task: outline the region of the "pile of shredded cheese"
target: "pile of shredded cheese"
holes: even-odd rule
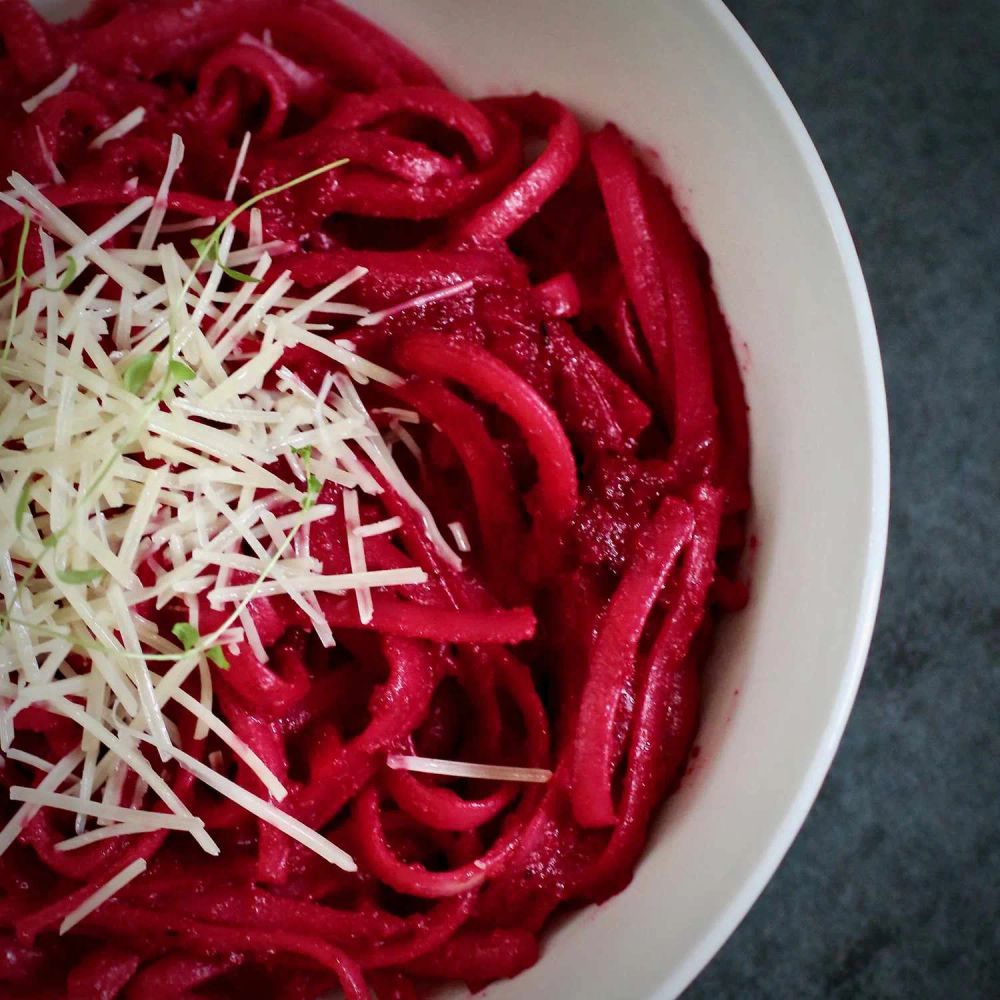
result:
[[[75,835],[57,846],[69,851],[108,837],[165,829],[187,832],[211,855],[219,848],[142,751],[149,745],[162,764],[173,763],[334,864],[354,871],[354,862],[345,852],[277,807],[287,790],[213,710],[212,668],[227,666],[225,652],[245,643],[262,661],[267,655],[253,622],[252,601],[268,595],[285,594],[308,615],[325,645],[335,642],[315,595],[355,593],[361,621],[372,619],[372,589],[420,583],[426,576],[420,568],[367,570],[364,538],[399,528],[399,517],[362,525],[359,496],[381,492],[371,467],[413,508],[441,556],[457,568],[462,563],[396,465],[391,448],[417,414],[394,411],[390,440],[384,439],[354,386],[372,381],[393,385],[399,378],[327,336],[332,326],[316,320],[341,316],[370,323],[379,316],[338,299],[366,270],[357,267],[307,298],[295,296],[291,276],[275,266],[284,245],[264,243],[259,209],[252,209],[247,246],[234,251],[235,228],[222,230],[215,255],[190,259],[160,235],[184,228],[164,225],[166,196],[184,153],[176,136],[158,198],[140,197],[91,234],[82,230],[37,187],[15,173],[0,199],[38,227],[45,261],[43,272],[8,285],[0,306],[4,342],[0,396],[0,589],[5,609],[0,637],[0,750],[48,772],[37,787],[12,787],[11,799],[23,804],[0,833],[0,854],[41,806],[74,813]],[[165,708],[170,702],[195,716],[199,738],[211,731],[253,770],[270,794],[263,799],[181,751]],[[80,747],[52,766],[13,747],[15,717],[31,705],[41,705],[80,726]],[[352,572],[325,576],[309,548],[309,525],[332,514],[342,505]],[[316,393],[280,363],[287,347],[303,343],[335,363]],[[180,601],[188,608],[187,626],[167,638],[140,609]],[[65,919],[67,930],[143,868],[136,863]],[[199,627],[199,594],[225,616],[225,625],[204,636]],[[108,248],[118,234],[138,231],[135,249]],[[128,772],[138,776],[131,806],[120,801]],[[117,136],[142,119],[139,108],[108,132]],[[238,266],[250,273],[235,289],[222,278]],[[187,695],[181,684],[198,671],[201,697]],[[451,526],[458,549],[469,548],[462,526]],[[272,470],[281,458],[292,471],[292,482]],[[247,149],[244,144],[229,188],[231,196]],[[233,581],[236,570],[256,582]]]

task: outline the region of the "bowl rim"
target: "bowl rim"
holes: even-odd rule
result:
[[[760,50],[723,0],[701,0],[703,6],[759,83],[778,114],[811,183],[833,237],[847,283],[860,350],[871,454],[867,485],[870,498],[868,526],[864,546],[864,573],[859,599],[859,610],[837,693],[799,789],[775,828],[767,845],[737,891],[685,959],[672,968],[651,1000],[666,1000],[677,996],[693,982],[735,931],[775,873],[800,830],[824,782],[844,732],[862,678],[874,630],[884,570],[888,536],[890,463],[888,417],[884,378],[874,316],[858,254],[841,205],[819,153],[793,103]]]

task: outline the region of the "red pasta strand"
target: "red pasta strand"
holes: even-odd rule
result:
[[[638,539],[636,556],[626,571],[610,601],[592,652],[577,725],[572,794],[575,817],[582,826],[611,826],[615,820],[611,793],[613,732],[622,695],[632,679],[646,622],[682,549],[689,542],[694,524],[689,508],[668,496],[656,512],[645,534]]]
[[[360,496],[361,523],[400,519],[363,538],[368,569],[423,568],[427,582],[373,593],[373,616],[364,621],[354,596],[320,595],[317,606],[337,640],[325,648],[308,613],[288,596],[258,597],[247,608],[263,647],[227,646],[228,671],[215,671],[213,709],[288,789],[281,807],[356,857],[358,873],[344,873],[170,764],[162,776],[219,841],[220,857],[206,857],[187,835],[163,831],[110,839],[68,852],[56,846],[73,833],[67,814],[42,808],[0,859],[0,995],[14,997],[122,998],[261,995],[312,1000],[338,988],[348,997],[411,1000],[450,980],[478,989],[535,963],[543,930],[555,912],[619,892],[630,880],[657,809],[680,777],[698,725],[701,671],[717,618],[748,599],[739,569],[750,503],[748,414],[736,355],[703,253],[666,187],[613,124],[589,133],[567,105],[538,93],[467,101],[398,41],[334,0],[96,0],[80,20],[50,26],[23,0],[0,0],[0,170],[21,172],[88,232],[141,195],[156,195],[175,133],[188,151],[165,204],[168,223],[223,217],[235,206],[224,198],[239,144],[250,133],[249,153],[236,184],[236,202],[344,156],[350,163],[260,204],[264,239],[284,241],[279,262],[303,296],[359,266],[368,270],[344,296],[385,316],[377,325],[316,313],[326,335],[402,375],[400,386],[357,385],[362,399],[391,446],[409,482],[440,527],[459,524],[470,542],[457,569],[370,454],[357,457],[383,491]],[[14,718],[17,746],[54,763],[80,744],[76,725],[34,704]],[[449,778],[389,767],[390,754],[550,770],[546,784]],[[268,793],[253,771],[214,735],[196,741],[191,716],[167,706],[184,750],[262,797]],[[309,525],[309,552],[327,574],[351,571],[344,512]],[[139,857],[148,869],[62,937],[62,918]],[[286,351],[281,364],[313,391],[336,366],[303,343]],[[11,275],[23,219],[0,203],[0,260]],[[92,149],[93,138],[138,106],[146,115],[129,134]],[[65,89],[26,114],[20,106],[73,64],[78,70]],[[7,759],[1,785],[38,785],[43,770]],[[140,606],[166,637],[181,611]],[[199,626],[210,631],[226,618],[199,595]],[[24,259],[29,271],[42,265],[42,244],[33,232]],[[182,254],[208,226],[176,236]],[[339,505],[340,492],[329,483],[318,500]],[[128,777],[118,803],[128,805],[137,785]],[[3,797],[0,824],[19,806]],[[184,690],[200,696],[197,673]],[[234,223],[244,241],[250,218]]]

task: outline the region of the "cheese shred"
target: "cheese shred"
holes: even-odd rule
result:
[[[129,864],[66,916],[60,925],[59,934],[63,935],[95,911],[102,905],[110,899],[123,887],[146,871],[147,864],[145,859],[140,858]]]
[[[402,528],[400,515],[363,523],[385,483],[407,503],[432,544],[455,569],[462,564],[392,457],[391,442],[402,437],[398,424],[419,421],[414,411],[385,408],[396,430],[386,440],[355,389],[370,382],[395,387],[402,379],[326,333],[337,316],[369,326],[397,312],[466,292],[466,281],[375,312],[339,298],[368,271],[357,266],[317,291],[298,297],[291,276],[273,264],[288,245],[265,240],[261,208],[251,212],[249,238],[227,225],[193,259],[186,232],[215,225],[211,217],[166,223],[169,193],[184,159],[184,143],[175,135],[156,197],[139,197],[88,233],[36,185],[15,173],[0,201],[23,214],[40,238],[43,268],[0,294],[0,316],[8,317],[0,384],[0,587],[5,610],[0,623],[0,744],[9,762],[39,772],[38,785],[11,785],[8,796],[20,806],[0,831],[0,855],[16,840],[39,808],[70,813],[75,833],[54,846],[64,853],[114,838],[164,830],[192,837],[210,855],[220,849],[170,785],[178,765],[210,789],[347,872],[357,870],[351,855],[276,805],[289,791],[258,755],[216,714],[212,674],[241,652],[268,657],[254,606],[285,596],[308,616],[325,647],[336,644],[316,595],[353,593],[362,624],[374,617],[373,591],[423,583],[428,575],[416,565],[369,570],[364,541]],[[14,746],[18,713],[39,705],[79,729],[79,748],[54,763]],[[529,781],[547,780],[548,772],[395,757],[389,765],[458,776]],[[310,551],[310,526],[335,516],[343,518],[350,571],[330,574]],[[333,370],[316,394],[281,364],[291,344],[320,353]],[[146,869],[136,859],[65,916],[59,933],[70,930]],[[205,764],[179,747],[178,714],[193,717],[198,739],[211,733],[220,745]],[[98,150],[142,125],[147,111],[140,105],[98,135],[90,146]],[[22,106],[29,114],[76,79],[74,64]],[[184,608],[187,619],[167,635],[143,608]],[[225,776],[235,759],[263,785],[263,798]],[[247,134],[236,155],[227,195],[231,199],[241,179],[250,139]],[[198,624],[201,597],[225,619],[214,631]],[[54,183],[63,180],[38,128],[41,154]],[[454,523],[451,532],[459,551],[468,551],[468,540]]]
[[[552,778],[552,772],[547,769],[478,764],[407,755],[388,755],[387,764],[391,769],[404,770],[435,775],[460,778],[537,783],[546,783]]]

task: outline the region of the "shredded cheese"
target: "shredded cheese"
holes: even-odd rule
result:
[[[359,524],[352,529],[355,536],[362,538],[372,537],[389,533],[401,527],[403,522],[400,515],[367,524]]]
[[[466,553],[471,552],[471,545],[466,531],[461,522],[456,521],[448,523],[448,528],[451,533],[459,552]]]
[[[470,279],[445,288],[414,297],[408,300],[382,310],[370,313],[358,321],[358,326],[368,326],[377,324],[390,317],[395,315],[404,310],[422,307],[463,293],[473,288],[474,282]]]
[[[388,755],[387,764],[391,769],[405,770],[436,775],[462,778],[536,783],[546,783],[552,778],[552,772],[548,769],[487,765],[430,758],[408,755]]]
[[[48,170],[53,183],[59,185],[65,183],[65,178],[60,171],[57,165],[51,150],[40,127],[36,127],[35,131],[43,162]]]
[[[357,870],[356,864],[348,854],[318,833],[286,813],[182,751],[175,749],[172,754],[178,762],[208,786],[311,850],[322,858],[346,871],[352,872]]]
[[[52,770],[52,764],[46,760],[33,754],[10,747],[6,755],[8,759],[26,764],[47,773]]]
[[[43,791],[39,789],[16,786],[9,789],[10,800],[24,802],[120,822],[136,823],[142,820],[148,821],[147,829],[169,829],[187,831],[204,828],[203,822],[195,817],[150,812],[90,802],[81,802],[78,797],[67,794]]]
[[[113,823],[58,842],[54,845],[55,849],[63,852],[76,850],[100,841],[117,837],[144,833],[157,828],[137,822],[130,822]]]
[[[83,920],[111,898],[123,887],[143,873],[146,869],[146,860],[141,858],[134,861],[123,869],[66,916],[60,925],[59,934],[63,935]]]
[[[363,538],[357,533],[361,525],[357,492],[352,489],[344,489],[342,493],[349,560],[353,573],[360,577],[367,574],[367,566]],[[355,591],[360,623],[365,624],[371,621],[373,614],[371,588],[367,586],[358,586]]]
[[[210,855],[220,850],[203,825],[178,798],[165,776],[176,763],[209,787],[344,870],[356,870],[350,855],[275,805],[287,797],[285,785],[215,712],[211,674],[222,650],[268,657],[253,614],[256,602],[286,596],[307,614],[324,646],[335,642],[316,595],[354,593],[362,623],[373,620],[373,590],[423,583],[427,574],[417,566],[369,570],[364,540],[404,526],[398,514],[363,525],[360,512],[387,486],[407,505],[445,561],[460,569],[461,562],[392,457],[391,446],[364,406],[356,385],[399,385],[400,376],[360,356],[351,342],[326,336],[339,316],[366,324],[467,290],[468,281],[375,312],[338,298],[368,272],[359,266],[303,298],[274,261],[289,245],[265,241],[261,208],[252,210],[248,241],[231,225],[218,235],[217,254],[184,257],[170,236],[215,225],[212,217],[165,223],[168,195],[185,153],[176,135],[156,197],[140,197],[88,233],[29,180],[14,173],[0,201],[29,217],[39,232],[43,264],[22,304],[8,288],[0,296],[0,317],[10,317],[0,388],[0,746],[12,761],[42,772],[37,787],[12,786],[9,797],[21,805],[0,832],[0,855],[40,807],[62,810],[74,816],[75,834],[55,846],[67,852],[110,838],[156,830],[188,834]],[[29,705],[42,705],[79,728],[80,748],[54,763],[15,747],[17,715]],[[332,516],[343,516],[351,572],[329,574],[310,553],[310,526]],[[333,370],[315,393],[280,363],[290,344],[324,355]],[[192,715],[198,739],[213,733],[223,747],[205,764],[178,748],[177,712]],[[65,919],[62,932],[74,926],[144,869],[138,861],[120,872]],[[141,608],[147,602],[159,609],[174,601],[188,609],[190,634],[165,636]],[[92,141],[96,150],[140,126],[147,112],[138,106]],[[263,799],[224,776],[230,757],[241,760],[267,790]],[[24,105],[29,113],[73,81],[74,66]],[[201,596],[226,618],[210,635],[198,632]],[[388,407],[382,410],[402,439],[400,424],[420,422],[414,411]],[[237,153],[226,197],[233,197],[247,156],[249,134]],[[234,287],[222,264],[247,268],[253,279]],[[131,234],[133,246],[120,247],[122,233]],[[52,180],[62,180],[49,154]],[[291,474],[274,472],[281,459]]]
[[[58,789],[79,765],[83,758],[83,751],[73,750],[56,763],[35,789],[39,794]],[[38,806],[26,802],[14,814],[0,832],[0,856],[4,853],[19,836],[24,826],[37,811]]]
[[[225,199],[230,202],[233,198],[243,169],[245,164],[252,135],[248,130],[244,135],[239,149],[237,155],[231,175],[226,188]]]
[[[55,96],[67,89],[78,73],[79,66],[75,63],[68,66],[66,70],[51,83],[33,96],[22,102],[22,108],[27,114],[31,114],[45,101],[51,97]]]
[[[99,150],[109,142],[121,138],[140,125],[145,118],[145,108],[140,106],[135,108],[114,124],[94,138],[90,145],[92,149]]]

